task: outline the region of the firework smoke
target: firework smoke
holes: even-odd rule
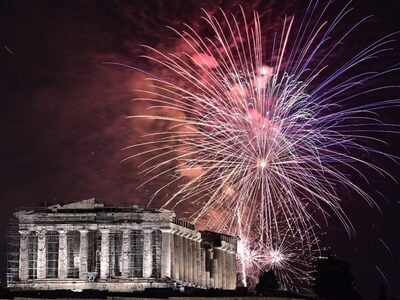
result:
[[[146,103],[146,110],[131,117],[161,124],[163,128],[145,136],[148,140],[129,148],[140,147],[145,150],[130,157],[144,157],[141,167],[148,179],[142,185],[171,174],[171,180],[154,194],[154,199],[161,192],[177,184],[179,188],[163,205],[171,208],[187,204],[192,205],[191,220],[213,229],[240,236],[239,263],[244,283],[253,279],[259,270],[276,270],[282,288],[293,289],[310,279],[307,272],[314,253],[318,248],[317,227],[332,214],[337,215],[350,235],[353,228],[342,207],[338,188],[343,187],[362,197],[372,206],[376,205],[371,197],[352,181],[346,169],[363,176],[361,169],[365,167],[386,176],[390,176],[385,170],[362,158],[359,153],[371,153],[394,159],[389,155],[370,147],[368,141],[373,140],[372,132],[389,130],[377,117],[377,110],[398,104],[394,99],[364,104],[353,100],[357,97],[390,87],[369,87],[369,83],[386,73],[398,71],[395,67],[379,72],[359,68],[388,49],[392,36],[380,39],[362,49],[354,56],[341,62],[332,58],[333,53],[340,50],[344,42],[363,21],[354,24],[344,31],[337,28],[351,10],[347,5],[333,20],[324,20],[328,6],[317,8],[318,2],[312,0],[303,18],[285,17],[279,31],[263,32],[258,14],[254,12],[252,17],[241,8],[239,14],[228,16],[221,10],[218,16],[204,12],[204,19],[211,33],[205,37],[189,26],[182,32],[175,31],[181,42],[181,52],[166,53],[147,47],[152,54],[146,57],[160,67],[160,72],[150,77],[151,87],[143,89],[136,101]]]

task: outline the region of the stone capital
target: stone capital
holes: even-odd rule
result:
[[[59,236],[66,236],[68,232],[67,230],[63,229],[57,229],[57,230],[59,234]]]
[[[39,239],[43,239],[45,236],[47,231],[44,229],[38,229],[36,232],[38,236]]]
[[[174,233],[175,235],[180,237],[181,235],[182,237],[182,232],[178,229],[174,229]]]
[[[21,236],[26,237],[28,234],[29,236],[30,231],[26,229],[27,230],[20,230],[18,231]]]
[[[98,229],[101,233],[102,234],[106,234],[110,233],[110,229],[108,228],[100,228]]]
[[[173,233],[173,229],[168,227],[161,227],[159,230],[163,233]]]
[[[196,241],[198,237],[196,237],[198,236],[192,233],[189,233],[187,237],[189,239],[193,241]]]
[[[190,238],[190,236],[191,234],[186,231],[179,231],[178,234],[179,235],[185,238]]]
[[[128,234],[133,230],[130,228],[123,228],[121,229],[122,233]]]

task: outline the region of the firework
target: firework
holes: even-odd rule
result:
[[[240,239],[238,243],[238,261],[239,277],[242,285],[254,287],[261,273],[267,271],[274,271],[281,289],[302,292],[307,291],[313,278],[312,265],[316,257],[320,256],[319,243],[319,237],[320,229],[311,226],[307,231],[299,230],[296,226],[288,227],[284,216],[277,212],[277,219],[279,221],[266,231],[256,226],[244,226],[240,224],[241,216],[237,215],[238,225],[237,232],[239,233]],[[270,237],[261,238],[259,234],[263,232],[271,233]],[[243,229],[251,227],[250,231],[244,233]]]
[[[391,36],[373,42],[351,58],[341,63],[328,58],[342,46],[343,42],[362,21],[351,26],[349,30],[336,32],[338,25],[350,10],[347,6],[330,22],[324,20],[327,6],[317,13],[317,1],[312,1],[304,17],[297,21],[292,17],[285,18],[280,32],[262,32],[259,15],[255,12],[251,19],[242,8],[239,16],[226,16],[221,9],[219,19],[204,12],[204,19],[212,33],[210,37],[203,37],[188,25],[185,31],[176,33],[186,46],[182,53],[167,54],[148,47],[152,54],[146,57],[157,63],[168,79],[151,76],[153,87],[144,97],[135,100],[151,103],[149,111],[132,117],[150,120],[169,122],[169,129],[151,134],[152,140],[132,147],[148,147],[145,151],[132,155],[146,157],[142,163],[143,173],[151,177],[142,184],[173,173],[171,180],[154,195],[175,184],[180,187],[164,205],[172,208],[187,202],[199,209],[192,211],[192,221],[198,222],[213,214],[218,214],[218,218],[208,219],[208,226],[242,237],[239,251],[243,272],[249,269],[275,269],[284,287],[292,286],[297,278],[305,277],[299,258],[307,257],[316,240],[313,228],[332,212],[340,219],[349,233],[354,229],[342,208],[337,186],[346,187],[362,197],[371,205],[376,205],[371,197],[352,181],[343,170],[350,170],[363,176],[360,168],[366,167],[381,174],[390,176],[381,168],[361,158],[360,153],[375,153],[393,158],[370,147],[365,141],[373,139],[368,133],[385,128],[374,113],[378,110],[398,103],[390,100],[352,106],[353,98],[377,89],[358,89],[382,74],[398,70],[393,68],[380,73],[369,71],[357,71],[358,67],[386,50]]]
[[[266,243],[261,243],[257,237],[252,239],[242,236],[238,246],[238,256],[239,276],[242,285],[247,286],[247,285],[254,286],[257,282],[260,273],[272,270],[276,274],[280,288],[284,290],[301,291],[307,290],[313,278],[312,265],[319,253],[318,240],[306,241],[302,240],[303,233],[300,232],[295,235],[290,231],[286,230],[282,230],[280,237]]]

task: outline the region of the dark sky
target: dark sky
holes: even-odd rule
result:
[[[150,70],[152,66],[138,56],[146,52],[140,45],[147,44],[162,49],[175,49],[176,37],[164,26],[169,25],[180,28],[184,21],[196,26],[201,7],[212,9],[219,5],[225,8],[230,1],[185,1],[24,1],[6,0],[0,2],[0,104],[0,162],[0,208],[1,270],[3,281],[5,270],[5,230],[11,213],[21,207],[47,205],[94,197],[108,203],[145,203],[153,191],[163,183],[157,182],[140,189],[136,188],[142,181],[136,160],[120,163],[122,159],[133,153],[120,150],[138,141],[139,137],[148,130],[154,130],[154,124],[141,124],[125,118],[141,109],[130,101],[134,96],[132,91],[140,80],[140,75],[126,68],[102,64],[109,61],[118,62]],[[367,189],[380,191],[384,196],[376,199],[381,208],[381,212],[357,201],[352,202],[352,195],[344,194],[347,210],[356,228],[357,236],[350,240],[341,226],[332,221],[327,231],[326,242],[339,257],[351,263],[359,290],[368,300],[375,297],[382,282],[390,293],[400,298],[400,240],[398,231],[400,227],[400,199],[397,184],[368,173],[371,183]],[[359,34],[380,36],[400,29],[399,6],[396,1],[353,1],[354,17],[373,15],[373,21]],[[291,12],[304,10],[306,1],[289,6],[294,1],[281,1],[273,6],[282,16],[286,8]],[[394,136],[384,136],[390,153],[399,155],[399,138]],[[390,162],[381,162],[399,181],[400,170]],[[383,113],[384,118],[397,122],[399,109]],[[400,63],[400,53],[395,49],[389,58]],[[267,7],[266,1],[260,1],[258,8]],[[338,8],[345,2],[338,1]],[[184,218],[183,211],[177,211]]]

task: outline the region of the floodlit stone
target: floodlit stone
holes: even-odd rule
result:
[[[57,204],[47,208],[19,211],[14,214],[18,221],[15,237],[19,238],[19,243],[11,244],[14,239],[10,239],[9,246],[14,248],[12,266],[8,268],[7,279],[8,286],[12,291],[23,290],[107,290],[111,292],[126,292],[139,291],[148,288],[160,288],[186,286],[195,286],[199,288],[214,287],[228,289],[236,289],[236,266],[235,261],[237,238],[209,231],[194,231],[194,225],[186,221],[178,220],[173,212],[165,209],[153,210],[140,208],[136,206],[124,207],[112,207],[96,202],[93,198],[82,201],[63,205]]]

